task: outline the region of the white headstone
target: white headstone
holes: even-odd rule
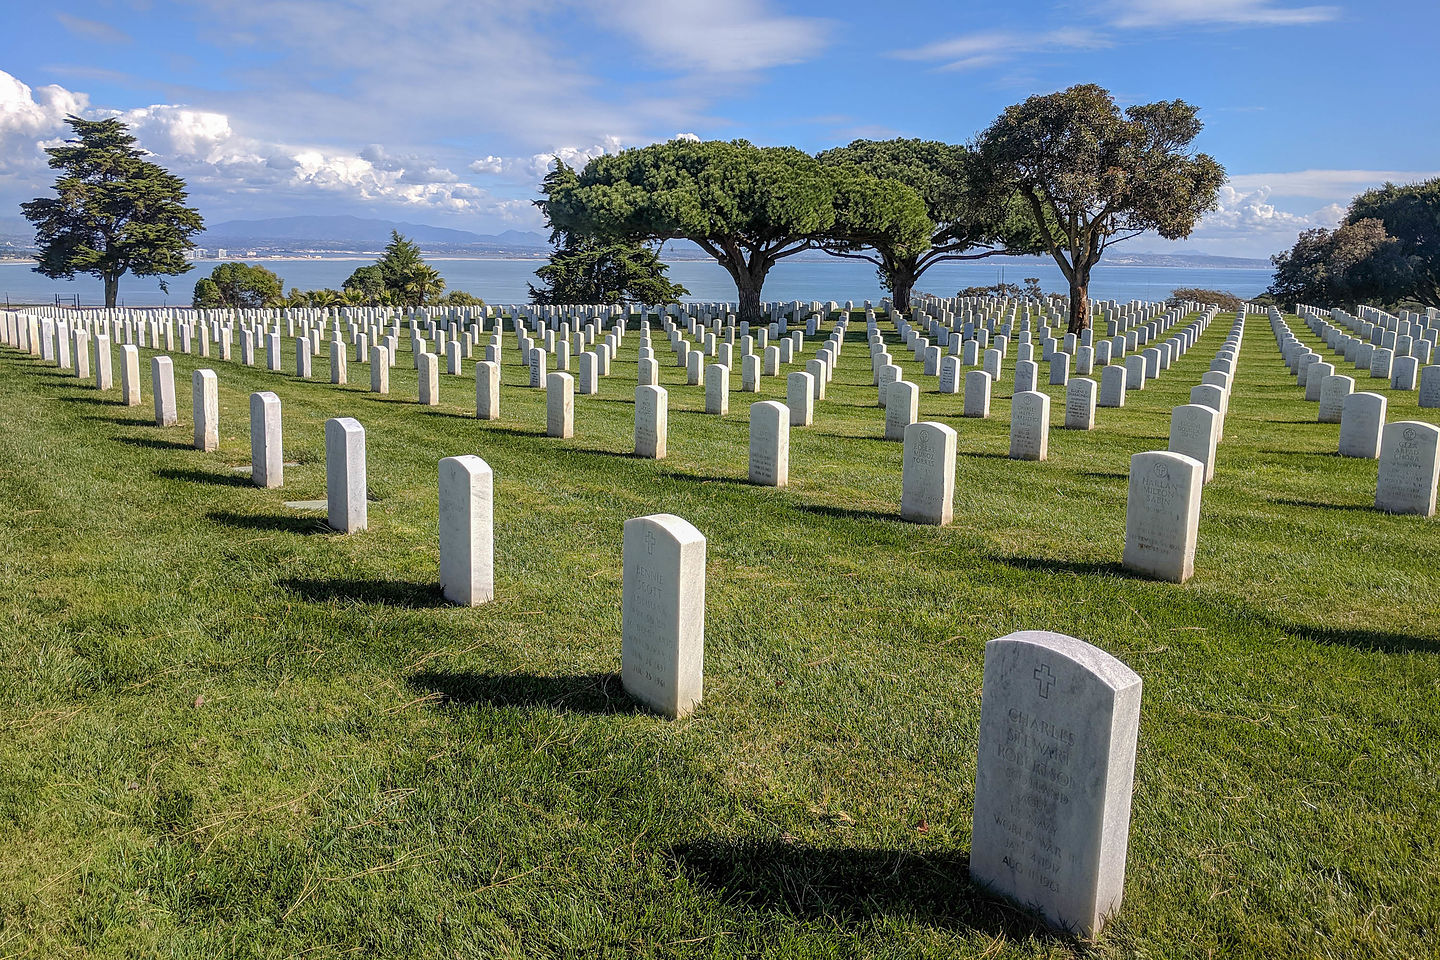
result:
[[[1185,455],[1163,451],[1135,453],[1131,458],[1123,562],[1126,567],[1156,579],[1182,583],[1192,576],[1205,467],[1199,461]]]
[[[668,390],[657,385],[638,385],[635,392],[634,431],[635,456],[648,459],[664,459],[667,454],[668,430]]]
[[[132,344],[123,344],[121,348],[121,383],[122,401],[125,406],[135,406],[141,404],[141,396],[138,347]]]
[[[192,411],[194,419],[194,445],[196,449],[208,452],[218,449],[219,442],[218,429],[218,380],[214,370],[198,369],[192,373]]]
[[[673,718],[689,715],[701,701],[703,687],[706,540],[690,523],[674,515],[660,514],[627,520],[623,530],[622,683],[627,693],[651,708]]]
[[[475,363],[476,391],[476,418],[484,420],[497,420],[500,414],[500,396],[501,368],[498,362],[485,360]]]
[[[368,514],[365,431],[360,423],[352,417],[327,419],[325,427],[327,522],[332,529],[344,533],[366,530]]]
[[[1050,400],[1047,394],[1037,391],[1030,391],[1017,394],[1012,398],[1010,442],[1009,458],[1019,460],[1043,461],[1047,458]]]
[[[1032,909],[1054,926],[1090,938],[1119,910],[1123,894],[1142,685],[1139,677],[1116,658],[1089,644],[1061,634],[1044,631],[1021,631],[986,643],[970,863],[971,876],[975,881]]]
[[[813,421],[814,395],[813,378],[811,374],[797,371],[789,374],[787,380],[786,405],[789,411],[791,426],[810,426]]]
[[[728,414],[729,398],[729,368],[718,363],[709,365],[705,370],[704,376],[705,384],[705,413],[713,415],[724,416]]]
[[[453,603],[472,607],[487,602],[494,597],[493,545],[493,472],[486,462],[477,456],[468,455],[441,459],[438,472],[440,568],[442,595]]]
[[[547,437],[568,438],[573,437],[574,379],[568,372],[558,371],[548,374],[546,382]]]
[[[175,392],[173,363],[170,357],[164,356],[152,357],[152,388],[155,412],[155,420],[158,427],[174,426],[178,421]]]
[[[906,429],[918,419],[919,384],[901,380],[890,383],[886,389],[885,440],[903,441]]]
[[[904,433],[901,514],[902,518],[923,524],[946,525],[952,521],[956,461],[957,435],[954,429],[936,422],[917,422],[908,426]],[[972,371],[988,378],[983,371]]]
[[[257,486],[268,489],[282,487],[284,464],[282,438],[281,402],[276,394],[267,391],[252,393],[250,399],[252,471],[252,481]]]
[[[1370,459],[1377,459],[1381,448],[1381,437],[1385,424],[1388,402],[1385,396],[1370,392],[1356,392],[1343,399],[1338,451],[1341,456]]]
[[[1411,514],[1427,517],[1435,515],[1437,495],[1437,481],[1440,477],[1440,427],[1417,421],[1396,421],[1385,426],[1380,453],[1375,504],[1377,509],[1393,514]]]
[[[1083,377],[1078,377],[1067,384],[1064,426],[1067,429],[1088,431],[1094,429],[1095,425],[1098,386],[1094,380]]]
[[[421,405],[434,406],[439,404],[439,394],[440,390],[438,357],[433,353],[424,352],[416,356],[418,387],[418,401]]]
[[[787,406],[776,401],[762,401],[750,404],[749,481],[757,485],[783,487],[788,485],[790,411]]]
[[[1213,480],[1218,438],[1219,413],[1208,405],[1188,404],[1176,407],[1172,411],[1168,448],[1170,452],[1183,454],[1201,462],[1204,467],[1204,482]]]

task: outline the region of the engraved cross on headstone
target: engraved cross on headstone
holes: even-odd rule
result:
[[[1037,682],[1038,691],[1041,698],[1048,698],[1049,691],[1055,682],[1055,679],[1047,663],[1042,665],[1034,670],[1034,677]]]

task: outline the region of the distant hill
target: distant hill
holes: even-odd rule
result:
[[[249,220],[234,220],[211,225],[197,240],[198,245],[209,248],[235,247],[303,249],[321,251],[377,251],[390,240],[393,229],[430,251],[449,250],[472,252],[542,251],[548,248],[545,235],[535,232],[509,230],[495,236],[429,225],[340,215],[335,216],[302,216]]]

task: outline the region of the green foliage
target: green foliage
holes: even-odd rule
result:
[[[545,198],[534,202],[545,214],[551,229],[550,243],[555,247],[547,264],[535,270],[544,287],[529,286],[532,301],[544,304],[581,304],[622,303],[663,304],[676,302],[688,293],[688,289],[669,281],[666,275],[668,268],[656,251],[638,240],[626,238],[606,238],[556,226],[549,216],[549,199],[556,191],[575,185],[577,178],[572,168],[559,161],[543,180],[542,188]]]
[[[371,305],[382,305],[387,303],[388,293],[383,272],[379,266],[372,264],[355,269],[342,285],[346,292],[359,299],[360,303]]]
[[[1039,278],[1024,278],[1023,286],[1003,281],[988,285],[976,285],[963,288],[956,293],[956,297],[997,297],[1024,298],[1038,300],[1057,295],[1053,293],[1047,294],[1042,290]]]
[[[1187,302],[1218,305],[1223,311],[1235,311],[1245,302],[1231,292],[1199,288],[1178,288],[1173,290],[1167,302],[1172,306]]]
[[[197,281],[192,294],[192,307],[196,309],[216,309],[224,306],[219,288],[215,281],[208,277],[204,277]]]
[[[741,319],[758,322],[762,286],[767,273],[779,259],[829,243],[865,244],[882,241],[922,246],[931,229],[916,191],[894,181],[883,182],[855,168],[829,166],[790,146],[761,148],[742,140],[729,142],[676,140],[592,159],[576,177],[555,183],[542,206],[555,229],[588,237],[630,241],[690,239],[717,260],[736,282]]]
[[[481,298],[465,291],[451,290],[437,300],[437,305],[461,307],[479,307],[485,305],[485,301]]]
[[[192,237],[204,227],[200,213],[186,205],[185,182],[144,158],[128,128],[116,118],[91,122],[71,115],[66,121],[76,135],[62,146],[47,148],[50,168],[63,171],[54,184],[57,197],[37,199],[20,205],[24,216],[35,225],[39,250],[35,271],[52,278],[72,279],[76,273],[95,275],[104,281],[106,306],[115,306],[119,278],[128,272],[140,276],[173,276],[193,269],[184,252],[193,247]],[[169,289],[162,279],[161,290]]]
[[[626,303],[661,304],[677,302],[689,291],[666,277],[667,266],[654,249],[635,241],[598,239],[567,234],[563,243],[552,252],[548,263],[534,271],[544,286],[529,285],[532,301],[542,304],[603,304]]]
[[[1267,293],[1286,305],[1300,303],[1331,306],[1364,302],[1390,303],[1405,295],[1413,275],[1399,241],[1387,234],[1383,223],[1376,218],[1343,223],[1333,231],[1317,228],[1302,232],[1291,250],[1271,257],[1276,272]]]
[[[831,254],[872,262],[898,310],[908,312],[912,287],[930,266],[940,262],[978,259],[1003,253],[1024,254],[1042,252],[1034,223],[1019,197],[998,185],[972,152],[963,146],[916,139],[896,139],[885,141],[856,140],[846,146],[821,152],[817,158],[826,165],[854,167],[883,181],[896,181],[913,189],[921,198],[932,227],[929,236],[917,243],[905,221],[872,237],[868,246],[839,240],[825,245]]]
[[[1401,187],[1391,183],[1361,194],[1352,200],[1345,222],[1352,224],[1369,219],[1380,220],[1388,236],[1398,241],[1398,254],[1405,259],[1405,275],[1398,283],[1395,300],[1412,300],[1429,307],[1440,307],[1440,177],[1416,184]]]
[[[343,285],[347,303],[358,301],[364,304],[415,307],[440,303],[446,282],[438,271],[424,261],[417,244],[392,230],[392,237],[379,261],[375,264],[355,269]]]
[[[981,136],[978,149],[993,178],[1010,186],[1028,203],[1043,244],[1069,282],[1071,301],[1070,329],[1075,333],[1089,325],[1088,286],[1091,271],[1107,247],[1150,230],[1169,240],[1187,237],[1203,214],[1215,208],[1225,171],[1211,156],[1186,152],[1202,127],[1196,108],[1179,100],[1130,106],[1122,114],[1107,90],[1087,83],[1051,95],[1035,96],[1008,108]]]
[[[278,306],[283,299],[283,280],[264,266],[235,262],[216,264],[209,277],[197,282],[192,299],[192,306],[199,308],[226,308],[239,309]]]

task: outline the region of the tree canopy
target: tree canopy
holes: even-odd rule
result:
[[[264,266],[236,262],[218,263],[209,276],[196,282],[191,304],[196,308],[225,308],[238,309],[277,306],[283,299],[283,280]]]
[[[914,190],[896,181],[882,181],[851,166],[829,166],[792,147],[757,147],[745,141],[672,141],[592,159],[573,181],[557,184],[547,199],[546,211],[553,225],[560,230],[603,239],[638,241],[680,238],[691,240],[717,260],[736,281],[741,320],[760,321],[761,289],[768,272],[779,260],[829,242],[864,244],[883,238],[920,247],[931,232],[923,203]]]
[[[666,276],[667,266],[652,248],[637,240],[606,238],[563,229],[555,225],[549,214],[549,198],[555,191],[576,181],[575,170],[558,160],[556,168],[548,173],[542,184],[543,198],[535,201],[551,228],[550,242],[554,249],[547,264],[534,271],[545,286],[528,285],[532,301],[543,304],[570,304],[629,303],[662,304],[675,302],[689,293],[686,288],[670,281]]]
[[[1218,191],[1226,176],[1220,164],[1207,154],[1188,152],[1201,127],[1196,108],[1180,100],[1131,106],[1122,113],[1104,88],[1087,83],[1050,95],[1034,96],[1005,110],[980,137],[979,150],[993,177],[1009,185],[1027,203],[1040,232],[1040,241],[1070,283],[1070,330],[1075,333],[1089,326],[1088,285],[1092,269],[1109,246],[1151,230],[1170,240],[1188,237],[1201,216],[1217,206]]]
[[[416,307],[441,302],[446,282],[437,270],[424,261],[418,245],[392,230],[392,236],[382,256],[375,264],[357,268],[343,284],[344,292],[352,299],[368,304]]]
[[[39,250],[35,271],[52,278],[72,279],[77,272],[97,276],[103,281],[107,308],[116,305],[119,278],[128,272],[140,276],[173,276],[193,269],[185,254],[193,246],[192,237],[204,227],[200,213],[186,205],[185,182],[147,159],[124,123],[113,118],[93,122],[72,115],[65,119],[76,135],[63,145],[46,149],[50,168],[63,171],[54,184],[56,195],[21,204],[23,215],[35,225]]]
[[[1390,183],[1361,194],[1352,200],[1346,219],[1347,225],[1373,219],[1380,222],[1386,234],[1396,241],[1398,255],[1404,259],[1404,274],[1390,300],[1410,299],[1429,307],[1440,307],[1440,177],[1419,183],[1401,186]],[[1383,272],[1388,265],[1376,265]]]
[[[845,242],[826,243],[828,253],[873,262],[897,309],[908,313],[914,283],[933,265],[946,261],[979,259],[1004,253],[1025,254],[1043,252],[1032,216],[1015,194],[994,181],[975,155],[964,146],[917,139],[894,139],[885,141],[860,140],[818,154],[819,161],[830,166],[852,166],[879,179],[897,181],[913,189],[923,201],[932,232],[919,243],[903,232],[910,225],[902,224],[902,235],[881,234],[868,248]]]
[[[1333,231],[1317,228],[1302,232],[1291,250],[1271,257],[1276,272],[1267,292],[1279,302],[1331,305],[1369,301],[1388,303],[1402,298],[1410,285],[1411,271],[1400,242],[1388,234],[1382,221],[1373,218],[1343,223]]]

